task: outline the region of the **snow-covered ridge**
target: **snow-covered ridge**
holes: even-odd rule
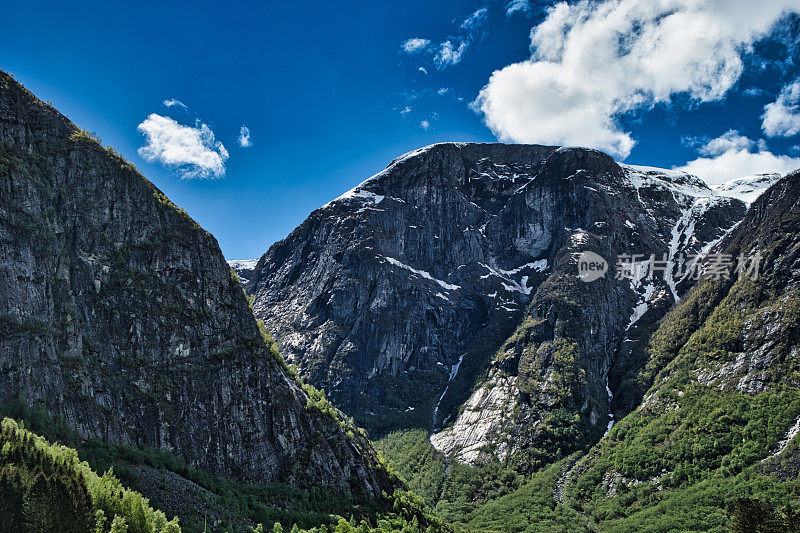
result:
[[[408,152],[396,158],[383,170],[370,177],[348,191],[331,201],[323,205],[320,209],[324,209],[335,203],[356,199],[360,199],[370,201],[377,205],[384,197],[368,190],[367,187],[379,178],[392,170],[395,166],[404,161],[422,154],[439,145],[452,145],[458,147],[466,145],[468,143],[458,142],[444,142],[430,145]]]
[[[724,183],[710,186],[697,176],[682,171],[643,166],[630,165],[618,163],[623,170],[631,186],[638,190],[644,186],[660,186],[689,197],[720,197],[737,199],[745,203],[748,207],[753,202],[767,189],[781,178],[780,174],[772,173],[758,174],[732,179]]]
[[[243,270],[252,270],[256,267],[259,257],[254,259],[238,260],[231,260],[227,261],[230,267],[236,270],[242,269]]]
[[[257,257],[253,259],[239,260],[231,260],[227,261],[229,267],[233,269],[237,274],[241,283],[245,284],[249,282],[250,273],[246,278],[243,274],[247,271],[254,271],[259,260]]]
[[[682,171],[671,170],[652,167],[630,165],[619,163],[630,185],[637,190],[643,187],[662,187],[686,197],[708,197],[717,195],[702,179]]]
[[[722,184],[712,186],[716,193],[722,196],[735,198],[744,202],[748,207],[767,189],[781,178],[781,175],[776,173],[767,173],[763,174],[758,174],[730,180]]]

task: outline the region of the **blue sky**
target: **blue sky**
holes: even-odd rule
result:
[[[778,1],[759,2],[758,12],[735,0],[664,0],[661,13],[644,0],[576,2],[555,7],[553,2],[487,0],[430,2],[181,3],[6,2],[0,22],[0,67],[135,163],[143,173],[217,237],[228,259],[256,257],[298,225],[310,212],[383,168],[392,158],[420,146],[442,141],[496,141],[586,145],[603,149],[628,163],[688,168],[711,182],[759,171],[782,171],[800,164],[800,90],[797,17],[785,13],[800,6]],[[242,125],[249,129],[251,146],[239,146]]]

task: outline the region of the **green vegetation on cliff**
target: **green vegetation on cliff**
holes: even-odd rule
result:
[[[60,420],[51,418],[40,403],[30,408],[23,397],[0,406],[0,416],[16,417],[19,423],[7,417],[3,423],[4,440],[7,427],[15,430],[22,442],[30,442],[75,464],[79,475],[90,479],[100,479],[102,483],[86,482],[90,492],[98,487],[133,503],[109,504],[100,508],[109,528],[115,517],[108,509],[120,515],[117,526],[121,527],[123,517],[129,531],[156,532],[160,529],[137,529],[124,512],[141,504],[149,509],[144,516],[165,514],[151,509],[149,505],[181,516],[182,530],[186,532],[204,531],[204,523],[217,523],[214,530],[247,531],[258,523],[270,528],[278,524],[301,531],[343,530],[340,520],[363,528],[357,531],[444,531],[446,527],[424,502],[412,492],[400,489],[376,499],[333,489],[295,486],[283,483],[261,484],[247,483],[208,473],[186,464],[184,460],[166,451],[138,448],[128,445],[106,443],[97,439],[85,440]],[[81,502],[81,482],[59,486],[58,493],[67,500]],[[24,479],[33,479],[41,473],[49,477],[47,465],[29,461]],[[0,468],[4,468],[7,456],[1,440],[0,445]],[[73,531],[94,531],[97,514],[92,507],[91,528]],[[47,444],[48,440],[63,442],[70,446]],[[183,495],[177,495],[185,485],[189,488]],[[153,494],[150,499],[144,499],[140,493]],[[168,527],[177,526],[177,518]],[[56,520],[57,515],[49,516],[48,520]],[[101,477],[94,472],[106,472]],[[15,491],[24,495],[25,489]]]
[[[148,500],[136,492],[125,488],[110,470],[101,476],[91,469],[88,463],[79,459],[76,451],[69,447],[53,444],[21,427],[11,419],[5,418],[0,427],[0,509],[0,531],[29,531],[96,532],[163,533],[180,531],[177,519],[168,520],[164,513],[150,507]]]
[[[375,444],[401,476],[459,531],[703,531],[798,531],[797,511],[800,506],[800,437],[786,440],[788,430],[800,420],[800,355],[795,346],[800,334],[800,300],[794,288],[776,293],[745,278],[735,283],[704,283],[664,319],[650,339],[647,349],[648,364],[636,379],[645,399],[639,408],[616,424],[604,439],[584,455],[579,452],[562,461],[544,460],[545,466],[524,477],[497,461],[472,467],[452,463],[433,449],[424,430],[408,430],[391,434]],[[569,440],[564,434],[553,443]]]

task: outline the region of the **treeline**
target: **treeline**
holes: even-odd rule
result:
[[[124,487],[110,470],[100,477],[85,462],[80,460],[75,449],[51,443],[23,428],[7,417],[0,426],[0,531],[40,532],[47,531],[58,531],[66,533],[104,532],[121,533],[173,533],[181,531],[176,517],[169,521],[164,513],[150,507],[148,500],[138,493]]]
[[[84,441],[62,421],[52,419],[40,404],[30,408],[22,397],[0,406],[0,413],[19,417],[19,422],[5,417],[0,436],[0,531],[38,532],[47,531],[106,533],[152,533],[181,531],[176,517],[171,520],[137,490],[139,484],[131,466],[145,465],[161,472],[172,472],[219,496],[219,505],[245,523],[262,524],[256,531],[337,532],[432,532],[449,530],[413,492],[400,490],[377,499],[313,487],[305,489],[284,484],[259,485],[231,480],[190,467],[182,459],[163,451],[107,443],[94,439]],[[203,516],[187,516],[182,531],[203,531]],[[51,444],[25,427],[33,428],[53,440],[59,439],[72,445]],[[226,531],[243,531],[251,528],[223,523],[214,528]]]

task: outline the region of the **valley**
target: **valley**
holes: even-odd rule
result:
[[[749,523],[770,523],[773,531],[791,531],[798,500],[800,393],[800,173],[755,175],[712,187],[686,172],[621,164],[600,150],[521,144],[439,143],[399,156],[382,171],[319,209],[257,260],[226,261],[215,239],[113,149],[73,123],[5,73],[0,73],[0,416],[0,498],[2,527],[57,530],[74,515],[74,531],[503,531],[746,531]],[[608,272],[590,281],[578,277],[578,262],[589,253],[607,263]],[[725,270],[707,276],[718,257],[728,258]]]

